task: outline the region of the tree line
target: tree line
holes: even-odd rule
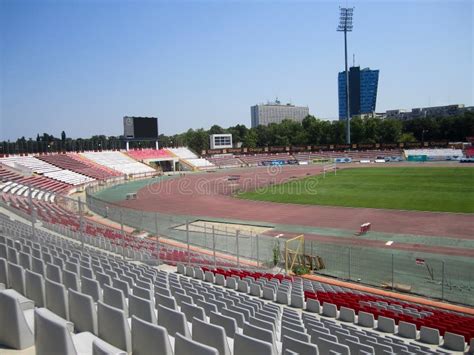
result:
[[[248,128],[244,125],[238,125],[227,128],[223,128],[217,125],[212,126],[209,130],[201,129],[194,130],[190,129],[186,132],[171,136],[163,136],[161,144],[165,146],[186,145],[198,153],[209,148],[209,134],[232,133],[234,143],[241,142],[243,147],[291,146],[335,144],[344,144],[346,136],[346,121],[328,121],[319,119],[310,115],[301,122],[285,120],[278,124],[271,124],[267,126],[259,126],[255,128]],[[351,120],[351,143],[388,143],[434,141],[442,141],[457,142],[466,141],[466,137],[474,137],[474,112],[466,112],[462,115],[449,117],[428,117],[405,120],[372,118],[362,118],[358,117]]]
[[[209,134],[232,133],[234,144],[241,143],[243,147],[256,147],[302,145],[345,144],[346,121],[330,121],[322,120],[310,115],[301,122],[286,120],[278,124],[250,128],[240,124],[226,128],[214,125],[209,129],[190,129],[183,133],[172,135],[159,135],[158,139],[161,147],[187,146],[198,153],[209,148]],[[474,137],[474,112],[466,112],[462,115],[447,117],[428,117],[405,120],[370,118],[352,118],[351,123],[351,143],[390,143],[424,141],[444,141],[455,142],[466,141],[466,137]],[[125,140],[123,136],[114,136],[96,135],[89,138],[80,138],[76,139],[68,138],[63,130],[59,138],[46,133],[36,135],[36,139],[22,137],[13,142],[8,141],[0,142],[0,154],[12,154],[27,153],[125,149]],[[131,141],[130,148],[153,148],[156,143],[148,141]]]

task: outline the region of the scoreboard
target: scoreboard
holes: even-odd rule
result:
[[[127,139],[136,139],[134,140],[147,139],[154,140],[158,138],[158,119],[155,117],[136,117],[126,116],[123,118],[124,132],[124,137]]]

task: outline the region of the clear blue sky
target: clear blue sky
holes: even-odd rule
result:
[[[241,123],[250,126],[250,105],[276,98],[300,105],[308,105],[312,114],[322,118],[336,118],[338,113],[337,72],[343,70],[343,34],[336,32],[339,2],[333,1],[182,1],[0,0],[1,68],[0,139],[15,139],[19,136],[35,137],[37,133],[47,132],[59,136],[62,129],[71,137],[84,137],[96,134],[117,135],[122,133],[122,116],[127,115],[159,116],[161,132],[167,134],[218,124],[225,127]],[[377,111],[454,103],[473,105],[473,1],[343,1],[342,5],[355,6],[354,32],[349,35],[349,54],[356,53],[356,65],[380,69]]]

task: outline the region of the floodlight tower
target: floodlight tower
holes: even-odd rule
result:
[[[348,69],[347,46],[347,32],[352,32],[353,26],[353,21],[352,23],[353,16],[353,12],[354,8],[347,8],[340,7],[340,21],[338,26],[337,31],[344,32],[345,59],[345,66],[346,88],[346,125],[347,129],[346,138],[346,143],[349,144],[351,143],[350,130],[350,106],[349,97],[349,73]]]

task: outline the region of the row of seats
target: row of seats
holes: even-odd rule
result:
[[[0,280],[20,293],[32,296],[30,300],[17,296],[19,307],[10,307],[19,319],[23,303],[28,303],[28,312],[34,301],[40,307],[35,312],[36,327],[29,327],[30,332],[41,324],[44,332],[35,335],[36,353],[41,354],[52,352],[67,351],[64,347],[48,344],[47,338],[61,329],[61,338],[66,343],[73,329],[78,333],[72,336],[71,349],[89,351],[92,344],[97,347],[97,336],[109,343],[106,347],[115,346],[127,352],[140,353],[152,353],[152,349],[161,354],[187,354],[193,350],[200,354],[229,354],[232,346],[234,354],[245,354],[256,349],[263,355],[281,353],[281,344],[275,340],[270,344],[257,339],[274,335],[253,324],[262,325],[258,319],[281,313],[278,307],[253,302],[248,298],[219,292],[211,288],[200,288],[199,283],[161,271],[155,272],[135,267],[141,272],[130,273],[132,267],[104,258],[84,257],[74,262],[78,252],[68,253],[67,249],[55,247],[43,247],[28,240],[14,240],[2,239],[8,246],[9,264],[0,263]],[[66,269],[75,266],[88,276],[81,275],[80,284],[77,280],[78,272],[65,270],[65,275],[76,275],[74,283],[60,283],[59,268],[54,272],[42,269],[46,276],[27,270],[24,280],[21,266],[15,264],[15,247],[26,251],[28,247],[42,252],[42,259],[54,251],[58,256],[57,260],[68,259]],[[31,333],[15,327],[0,334],[1,340],[21,339],[23,344],[30,344],[25,340],[31,339]],[[98,270],[106,266],[126,270],[120,279],[125,279],[128,283],[115,278],[113,284]],[[261,310],[247,322],[239,312],[249,307]],[[224,295],[227,302],[223,309],[208,302]],[[10,297],[9,306],[13,305],[14,297]],[[91,265],[94,270],[87,268],[83,264]],[[290,340],[286,347],[292,347]]]
[[[51,238],[41,240],[41,244],[22,238],[13,239],[1,237],[0,244],[5,246],[8,261],[0,256],[0,282],[21,295],[6,291],[0,297],[0,306],[11,311],[0,314],[0,322],[11,316],[21,321],[11,327],[0,328],[0,342],[6,345],[24,347],[32,343],[33,335],[37,354],[56,353],[66,354],[79,352],[90,353],[91,347],[104,347],[115,353],[120,349],[129,353],[188,354],[192,352],[199,354],[231,354],[230,347],[235,355],[246,354],[257,349],[260,354],[275,354],[275,344],[267,344],[259,339],[262,329],[247,322],[238,327],[236,319],[242,320],[243,315],[238,311],[249,307],[261,309],[260,316],[264,317],[264,313],[279,314],[279,306],[266,306],[259,302],[252,302],[249,297],[226,295],[229,316],[224,316],[215,306],[209,308],[205,295],[210,299],[227,294],[206,286],[201,287],[199,282],[144,266],[125,263],[118,259],[102,255],[96,257],[91,249],[86,253],[72,249],[63,242],[60,247],[51,243]],[[44,268],[28,264],[30,253],[40,257],[34,257],[34,265],[38,265],[42,261],[47,263]],[[120,278],[107,278],[106,272],[122,271]],[[61,267],[47,261],[64,263],[63,278],[61,280]],[[16,264],[21,259],[24,266]],[[31,312],[34,303],[38,307]],[[229,331],[229,339],[226,334],[226,327]],[[100,342],[99,338],[108,343]]]
[[[39,175],[32,175],[26,176],[5,166],[0,163],[0,192],[23,196],[27,197],[29,188],[32,188],[32,197],[37,199],[39,194],[39,199],[42,199],[46,193],[63,193],[70,189],[72,185],[58,181]]]
[[[287,161],[288,160],[294,160],[294,158],[291,154],[287,153],[277,153],[273,154],[264,154],[246,155],[242,155],[238,156],[239,159],[249,166],[255,166],[262,165],[262,163],[266,161],[279,160]]]
[[[375,353],[386,351],[403,354],[410,353],[434,353],[429,346],[438,346],[435,353],[440,353],[452,351],[466,351],[466,344],[463,336],[447,331],[442,338],[437,329],[421,325],[419,332],[414,324],[402,321],[397,326],[392,318],[379,316],[377,321],[372,313],[362,311],[356,314],[353,309],[341,306],[339,310],[336,305],[326,302],[320,304],[319,300],[308,298],[304,307],[306,311],[313,314],[303,313],[303,324],[305,318],[312,323],[317,323],[318,328],[328,328],[328,326],[322,325],[321,321],[336,329],[315,330],[328,334],[334,333],[326,339],[347,346],[344,351],[335,347],[334,350],[345,354],[347,350],[355,350],[345,341],[348,339],[337,339],[336,331],[350,335],[362,335],[361,339],[351,339],[356,342],[362,342],[364,336],[377,344],[372,344],[375,348]],[[245,293],[249,293],[258,297],[262,297],[261,290],[256,287],[249,289],[244,279],[236,280],[234,276],[228,277],[225,281],[220,276],[201,269],[197,270],[178,265],[178,272],[213,283],[220,284],[225,287]],[[301,333],[305,333],[301,337],[307,340],[310,332],[307,326],[306,331],[302,328],[294,328]],[[311,283],[317,288],[323,287],[321,283],[304,280],[305,288]],[[287,305],[288,299],[282,295],[275,300],[279,303]],[[474,338],[471,338],[471,352],[474,348]],[[291,302],[292,306],[298,307],[301,305]],[[321,315],[323,319],[317,318],[316,314]],[[438,320],[441,325],[443,320]],[[391,351],[387,346],[392,347]]]
[[[317,299],[321,304],[326,303],[334,304],[338,309],[345,307],[353,310],[356,314],[362,311],[371,313],[376,320],[379,316],[387,317],[393,320],[394,324],[398,324],[403,321],[413,324],[419,329],[424,326],[430,327],[438,330],[442,336],[447,332],[455,333],[465,338],[467,342],[474,337],[474,317],[469,316],[442,310],[432,307],[423,306],[390,298],[361,293],[355,293],[350,290],[337,290],[321,287],[318,291],[312,290],[305,291],[305,298]]]
[[[59,181],[71,185],[78,185],[87,183],[96,180],[90,177],[70,170],[64,169],[32,156],[14,156],[0,159],[0,163],[13,169],[16,169],[20,171],[24,174],[32,175],[33,173],[40,174],[53,180]],[[13,181],[14,175],[9,177],[9,181]]]
[[[37,219],[41,220],[45,226],[62,234],[79,241],[83,241],[87,244],[122,255],[130,259],[154,263],[158,260],[165,262],[171,265],[175,265],[179,262],[189,262],[193,264],[208,265],[215,265],[229,267],[236,263],[217,256],[215,260],[212,256],[187,250],[161,242],[158,250],[156,241],[144,238],[137,238],[130,234],[122,232],[94,221],[84,220],[81,233],[81,226],[79,217],[71,212],[56,204],[49,203],[38,201],[32,201],[36,211]],[[22,199],[10,201],[10,206],[20,210],[30,216],[31,211],[28,200]],[[12,234],[17,235],[16,225],[7,221],[6,226]]]
[[[156,171],[149,166],[145,164],[138,162],[125,154],[118,151],[103,151],[99,152],[89,152],[81,153],[82,156],[98,164],[117,171],[123,174],[131,174],[152,173]]]
[[[461,149],[441,148],[435,149],[405,149],[404,154],[406,157],[411,156],[419,156],[426,155],[429,159],[438,160],[445,160],[446,158],[457,157],[462,157],[463,153]]]
[[[59,171],[47,172],[43,174],[43,175],[51,179],[67,183],[74,186],[85,184],[95,181],[95,179],[70,170],[57,170]]]
[[[215,165],[211,162],[206,159],[202,158],[196,158],[194,159],[188,159],[184,160],[187,164],[191,165],[193,168],[198,169],[204,169],[215,168]]]
[[[181,159],[186,159],[184,160],[191,159],[195,159],[199,158],[198,156],[189,149],[186,147],[179,147],[175,148],[168,148],[166,149],[174,155]]]
[[[3,258],[3,283],[14,288],[17,292],[22,291],[22,268],[25,275],[25,294],[27,288],[26,274],[30,275],[34,273],[43,277],[45,291],[43,300],[41,292],[27,293],[39,303],[47,306],[34,311],[36,320],[45,327],[45,334],[52,334],[48,331],[53,323],[75,348],[89,349],[93,346],[110,346],[133,353],[140,344],[153,344],[152,349],[164,354],[181,354],[194,352],[205,354],[236,354],[279,354],[288,351],[306,354],[330,353],[355,354],[365,351],[376,354],[386,351],[403,354],[412,353],[423,354],[447,352],[442,348],[432,348],[418,341],[410,341],[390,334],[380,335],[375,329],[365,326],[370,318],[362,319],[360,325],[341,324],[341,314],[338,321],[332,319],[331,307],[323,305],[319,313],[302,312],[289,308],[283,303],[252,296],[235,278],[241,278],[235,274],[227,279],[225,285],[213,284],[220,275],[198,268],[177,266],[181,275],[170,273],[143,265],[130,264],[110,255],[99,254],[93,249],[80,250],[79,245],[40,232],[41,244],[21,237],[0,239],[5,247],[0,249],[0,258]],[[268,283],[269,287],[301,288],[305,284],[302,279],[257,278],[240,271],[240,276]],[[36,344],[40,354],[61,349],[44,347],[47,335],[37,334]],[[77,329],[78,334],[71,335],[68,319]],[[428,338],[423,328],[420,332],[420,340]],[[150,335],[146,341],[138,341],[139,333],[144,337]],[[449,347],[450,339],[445,337],[443,347]],[[42,285],[41,277],[27,279],[37,279],[36,285]],[[107,324],[114,324],[110,331],[105,330]],[[59,313],[60,321],[49,313]],[[77,305],[76,314],[72,320],[74,305]],[[31,287],[27,289],[41,290],[41,286]],[[96,336],[109,344],[100,343]],[[98,320],[94,329],[94,319]],[[342,315],[343,321],[348,315]]]
[[[102,180],[116,176],[120,175],[113,171],[104,168],[95,164],[90,163],[85,159],[80,158],[79,154],[52,154],[50,155],[45,155],[37,156],[37,158],[47,162],[60,168],[69,170],[89,177],[98,180]]]
[[[402,151],[398,149],[392,150],[384,150],[380,151],[376,150],[372,151],[367,151],[333,152],[308,152],[292,153],[295,159],[301,162],[310,162],[317,159],[326,159],[347,158],[351,158],[352,161],[365,161],[363,160],[373,161],[377,159],[382,159],[394,161],[398,161],[402,160]]]
[[[255,280],[262,278],[269,280],[276,279],[280,282],[286,280],[293,281],[294,278],[291,276],[281,274],[277,274],[257,272],[249,271],[245,270],[229,269],[224,269],[220,268],[210,269],[205,267],[201,267],[204,272],[209,271],[213,273],[214,275],[219,274],[223,275],[225,278],[234,276],[238,276],[240,279],[251,278]]]
[[[215,258],[211,255],[196,252],[170,245],[165,242],[160,242],[158,250],[156,241],[146,238],[137,238],[128,233],[123,233],[119,230],[103,225],[98,222],[92,221],[85,218],[82,225],[82,234],[79,216],[56,204],[39,201],[32,201],[36,212],[36,216],[43,224],[49,228],[79,241],[83,241],[87,244],[96,246],[102,249],[123,255],[134,260],[139,260],[145,262],[156,262],[158,259],[171,265],[175,265],[179,262],[189,262],[193,264],[206,265],[216,265],[224,267],[235,266],[235,261],[224,258],[218,256]],[[9,199],[10,206],[27,214],[31,215],[30,205],[28,199]],[[15,229],[15,225],[9,223],[9,228]]]
[[[53,203],[55,200],[55,193],[51,192],[48,192],[29,187],[20,183],[8,182],[0,185],[0,190],[3,202],[10,203],[16,204],[16,202],[25,198],[29,198],[30,194],[33,199],[38,200],[42,200],[47,201]]]
[[[203,267],[204,272],[211,272],[215,278],[209,277],[209,280],[225,286],[238,289],[256,296],[274,300],[288,305],[288,301],[292,306],[303,308],[309,304],[329,304],[337,310],[342,308],[349,309],[356,315],[361,312],[370,313],[375,321],[379,317],[388,318],[395,326],[402,321],[415,326],[418,330],[422,327],[429,327],[437,330],[442,337],[447,332],[458,335],[460,343],[464,343],[463,337],[468,343],[474,336],[474,317],[447,311],[432,307],[423,306],[386,297],[377,296],[349,289],[318,283],[304,282],[304,301],[301,297],[301,293],[291,292],[290,298],[287,291],[280,292],[276,289],[271,290],[262,278],[277,279],[282,280],[283,276],[279,275],[270,276],[263,274],[236,270],[210,269]]]
[[[60,193],[65,192],[72,187],[68,184],[51,180],[42,176],[31,176],[27,177],[22,177],[18,179],[2,183],[2,192],[15,194],[19,195],[28,196],[27,193],[22,193],[18,193],[18,189],[22,189],[27,192],[28,188],[32,188],[32,195],[36,192],[42,191],[54,193]]]
[[[467,158],[471,158],[474,157],[474,147],[468,147],[464,150],[464,154]]]
[[[43,174],[49,172],[60,170],[59,168],[53,165],[43,161],[33,156],[8,156],[10,157],[0,158],[0,163],[8,166],[14,168],[27,170],[31,173]]]
[[[244,164],[241,160],[231,154],[232,155],[216,155],[212,157],[207,157],[207,158],[211,163],[220,168],[237,167],[243,166]]]
[[[140,161],[147,160],[168,158],[172,156],[171,155],[166,149],[133,149],[135,150],[131,150],[127,151],[127,155],[128,155],[134,159]]]
[[[218,285],[245,293],[260,298],[288,306],[289,305],[299,308],[305,308],[303,288],[303,279],[299,277],[290,277],[279,274],[271,275],[257,273],[241,272],[236,272],[231,269],[229,271],[223,272],[218,269],[214,270],[210,270],[204,267],[201,271],[204,280]],[[182,266],[178,265],[178,271],[184,273]]]

